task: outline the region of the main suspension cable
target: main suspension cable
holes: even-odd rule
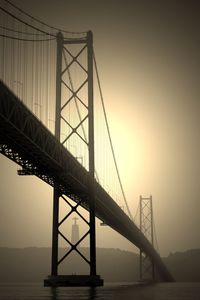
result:
[[[43,39],[29,39],[21,38],[10,36],[4,34],[0,34],[1,37],[10,39],[15,40],[27,42],[43,42],[55,40],[57,38]]]
[[[31,32],[33,33],[30,32],[20,31],[10,28],[9,28],[5,26],[0,25],[0,28],[7,31],[19,34],[33,36],[40,36],[40,37],[45,35],[46,37],[46,34],[42,33],[35,33]]]
[[[105,120],[108,134],[110,144],[112,153],[115,166],[117,174],[118,179],[123,197],[128,213],[132,221],[133,219],[133,217],[129,208],[125,194],[122,183],[118,167],[115,154],[113,145],[111,135],[109,126],[106,111],[103,96],[100,82],[97,65],[94,50],[93,52],[93,56],[95,69],[97,78],[98,86],[99,89],[102,106]]]
[[[51,29],[58,31],[60,31],[70,34],[86,34],[86,32],[78,32],[68,31],[61,29],[58,28],[50,25],[42,21],[37,18],[36,18],[29,14],[28,13],[17,6],[10,1],[8,0],[3,0],[19,11],[33,20],[37,22],[50,28]]]
[[[30,27],[31,28],[44,34],[50,36],[56,37],[56,35],[49,33],[34,26],[28,23],[17,17],[11,13],[7,10],[0,6],[0,10],[1,10],[8,15],[15,19],[19,22],[25,24],[25,25]]]

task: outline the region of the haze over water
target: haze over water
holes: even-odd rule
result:
[[[136,284],[117,283],[115,284],[107,284],[103,287],[91,288],[54,288],[45,288],[36,282],[35,284],[24,284],[0,285],[0,300],[25,300],[29,299],[40,300],[44,299],[47,300],[109,300],[115,299],[120,300],[124,299],[129,300],[199,300],[200,290],[200,283],[162,283],[143,286]]]

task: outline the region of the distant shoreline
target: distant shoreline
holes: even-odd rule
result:
[[[51,258],[51,247],[34,247],[18,248],[0,247],[0,282],[41,282],[46,276],[50,274]],[[97,271],[106,282],[137,282],[139,278],[139,255],[125,250],[105,248],[97,248]],[[183,252],[176,252],[171,254],[167,257],[164,257],[163,260],[176,280],[176,281],[187,282],[200,282],[200,271],[198,267],[200,264],[200,249],[193,249]],[[88,274],[88,266],[75,252],[69,259],[65,261],[63,265],[60,269],[60,274]],[[81,248],[82,253],[87,256],[89,252],[89,248]],[[65,250],[64,248],[59,248],[60,255],[63,255]]]

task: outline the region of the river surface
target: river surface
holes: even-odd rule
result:
[[[0,284],[0,300],[65,300],[109,300],[113,299],[120,300],[191,300],[200,300],[200,283],[161,283],[144,285],[125,283],[106,283],[103,287],[91,288],[86,287],[82,288],[70,287],[61,287],[55,288],[47,287],[43,287],[41,283],[16,283],[10,284]]]

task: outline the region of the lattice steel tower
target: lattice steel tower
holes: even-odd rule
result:
[[[152,199],[152,195],[150,195],[150,197],[145,198],[140,195],[140,229],[142,232],[152,245],[154,244],[153,220],[153,214]],[[142,249],[140,249],[140,280],[143,281],[155,280],[155,273],[154,262],[144,253]]]
[[[57,35],[57,60],[56,83],[56,101],[55,124],[55,136],[68,150],[77,161],[80,164],[88,171],[89,179],[87,183],[84,187],[85,191],[83,194],[76,190],[76,195],[69,192],[67,196],[63,195],[58,185],[54,183],[53,226],[52,251],[52,263],[51,276],[45,281],[45,285],[70,286],[78,286],[91,285],[89,286],[103,285],[103,280],[96,273],[96,247],[95,224],[95,204],[94,173],[95,169],[94,162],[94,130],[93,99],[93,36],[91,31],[88,31],[85,37],[77,38],[69,38],[65,39],[60,31]],[[71,252],[75,252],[89,265],[90,271],[90,275],[58,275],[58,266],[68,257]],[[77,214],[89,227],[88,231],[77,241],[73,243],[62,228],[63,225],[72,213]],[[90,240],[89,245],[90,251],[89,258],[82,254],[79,245],[88,235]],[[67,243],[70,248],[60,259],[58,253],[58,240],[60,237]],[[84,199],[89,200],[89,206],[85,208],[90,212],[88,221],[78,210],[80,205],[86,205]],[[60,201],[64,201],[70,210],[64,217],[60,218],[59,209]],[[69,176],[69,181],[75,184],[76,179]],[[68,200],[74,200],[73,204]],[[77,166],[77,172],[79,172],[78,165]],[[81,157],[81,161],[77,160]]]

